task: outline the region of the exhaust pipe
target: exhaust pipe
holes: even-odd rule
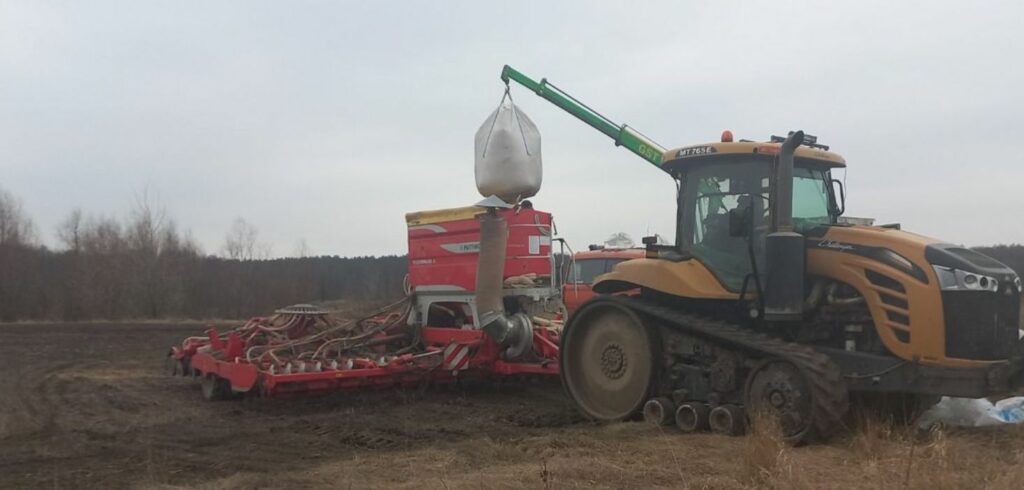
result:
[[[804,131],[796,131],[790,133],[781,146],[776,173],[775,212],[773,216],[773,232],[782,232],[793,231],[792,209],[793,189],[794,157],[795,151],[804,140]]]
[[[800,131],[791,132],[782,144],[775,175],[775,187],[772,217],[772,232],[767,235],[765,240],[766,260],[766,282],[764,290],[764,301],[765,319],[769,321],[797,321],[802,319],[804,303],[804,284],[806,260],[804,237],[794,231],[792,214],[794,158],[795,151],[804,140],[804,133]]]
[[[485,333],[505,349],[504,356],[507,361],[521,359],[532,348],[533,332],[532,322],[528,316],[522,313],[508,315],[504,309],[503,279],[508,238],[508,229],[505,219],[497,215],[496,208],[488,208],[487,213],[480,218],[480,246],[477,269],[476,284],[476,305],[481,328]]]

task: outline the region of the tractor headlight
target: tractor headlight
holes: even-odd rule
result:
[[[999,281],[995,278],[984,275],[947,267],[934,265],[933,267],[938,277],[941,290],[987,291],[999,292]],[[1018,276],[1016,283],[1018,291],[1021,291],[1020,279]]]
[[[1019,276],[1015,278],[1014,283],[1016,287],[1016,292],[1020,293],[1024,292],[1024,285],[1022,285],[1022,281],[1020,277]]]

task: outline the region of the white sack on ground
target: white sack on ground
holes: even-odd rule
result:
[[[1024,397],[1012,397],[993,403],[986,399],[975,399],[943,397],[938,403],[922,414],[918,427],[927,428],[937,424],[942,424],[952,426],[977,427],[1007,424],[1015,424],[1024,422]]]
[[[542,178],[541,140],[539,131],[532,121],[508,99],[503,99],[502,103],[484,122],[477,131],[475,138],[475,175],[478,191],[485,197],[495,195],[510,203],[533,196],[540,190]]]

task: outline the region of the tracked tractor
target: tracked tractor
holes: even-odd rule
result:
[[[899,225],[863,226],[844,221],[845,191],[831,173],[846,166],[844,158],[799,130],[764,141],[735,140],[727,130],[718,141],[668,150],[627,125],[618,125],[543,79],[538,82],[506,65],[501,76],[506,85],[514,81],[594,128],[662,171],[677,184],[675,245],[662,245],[645,238],[645,258],[623,262],[596,280],[592,288],[600,294],[639,289],[640,295],[602,295],[583,304],[568,320],[561,341],[561,376],[566,394],[584,415],[599,421],[618,421],[641,415],[657,423],[673,423],[686,432],[709,429],[724,433],[740,434],[753,413],[775,417],[787,441],[799,443],[827,437],[839,426],[853,399],[915,407],[938,396],[981,397],[1004,393],[1022,385],[1022,350],[1018,335],[1022,280],[1008,267],[975,251],[902,230]]]

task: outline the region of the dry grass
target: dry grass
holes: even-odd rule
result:
[[[290,486],[328,488],[466,489],[601,488],[785,489],[852,488],[905,489],[1019,488],[1024,480],[1023,432],[1014,428],[981,431],[973,430],[915,432],[876,422],[840,436],[831,444],[791,448],[783,442],[778,427],[770,422],[755,423],[746,437],[733,438],[711,435],[682,435],[634,424],[554,430],[551,436],[499,439],[488,437],[380,455],[374,454],[332,461],[305,472],[281,472],[272,481]],[[210,490],[259,487],[267,482],[259,475],[241,473],[198,486]]]
[[[847,489],[852,488],[930,490],[975,488],[1018,489],[1024,479],[1024,431],[1012,427],[995,430],[934,430],[919,433],[873,420],[827,445],[792,447],[784,443],[777,425],[761,419],[742,439],[710,435],[682,435],[634,424],[554,430],[551,436],[500,439],[484,438],[383,454],[369,454],[331,461],[310,470],[277,472],[273,477],[243,472],[194,487],[209,490],[261,488],[267,485],[309,488],[477,489],[646,488],[725,489]],[[145,488],[182,488],[153,485]]]
[[[775,419],[759,416],[752,416],[753,421],[743,442],[742,453],[744,469],[744,480],[751,485],[762,486],[774,479],[785,459],[785,446],[779,425]]]
[[[1001,427],[985,429],[947,429],[938,427],[925,431],[894,424],[890,421],[867,417],[858,421],[848,439],[852,457],[840,467],[849,473],[848,478],[856,480],[858,488],[954,489],[971,488],[1020,488],[1024,479],[1024,455],[1021,451],[1024,435],[1019,427]]]
[[[809,488],[802,479],[799,472],[794,469],[791,455],[784,440],[781,428],[776,418],[759,414],[751,415],[751,424],[746,435],[743,439],[742,451],[743,469],[743,483],[757,488]]]

